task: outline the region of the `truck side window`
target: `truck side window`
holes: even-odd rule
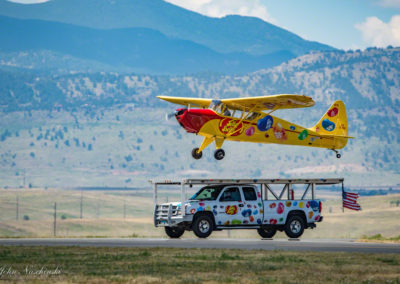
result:
[[[220,199],[220,201],[241,201],[241,198],[239,188],[235,187],[231,188],[229,188],[224,191]]]
[[[244,197],[246,201],[252,201],[257,200],[257,196],[255,191],[253,187],[243,187],[243,191]]]

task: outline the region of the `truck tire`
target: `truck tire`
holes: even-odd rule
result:
[[[271,238],[275,235],[277,230],[275,229],[277,228],[273,228],[269,227],[270,228],[264,227],[262,227],[257,229],[259,235],[263,238]]]
[[[286,235],[290,238],[299,238],[303,233],[305,228],[305,224],[304,220],[301,216],[297,215],[293,215],[291,216],[290,216],[285,226],[285,231]]]
[[[169,226],[165,227],[165,231],[167,235],[171,238],[178,238],[182,236],[183,235],[185,230],[183,228],[175,227],[167,227]]]
[[[202,238],[206,238],[212,233],[213,229],[213,223],[212,218],[206,215],[199,215],[195,220],[192,226],[193,231],[197,237]]]

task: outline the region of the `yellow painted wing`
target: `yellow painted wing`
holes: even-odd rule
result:
[[[179,97],[161,96],[157,96],[157,98],[176,104],[187,106],[199,107],[204,108],[208,108],[212,100],[212,99],[195,98],[183,97]]]
[[[229,108],[233,109],[249,111],[254,111],[273,110],[280,109],[301,108],[314,106],[315,103],[311,97],[306,96],[302,95],[284,94],[277,95],[256,97],[236,98],[232,99],[222,99],[221,102],[227,105]]]

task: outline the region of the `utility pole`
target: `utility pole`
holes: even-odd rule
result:
[[[126,216],[126,203],[124,198],[123,212],[123,217],[125,220]]]
[[[55,201],[54,206],[54,219],[53,230],[53,234],[55,238],[56,235],[56,227],[57,211],[57,204]]]
[[[80,205],[80,219],[84,218],[83,217],[83,190],[81,190]]]
[[[16,201],[16,219],[18,222],[19,218],[19,196],[17,192]]]
[[[99,218],[99,200],[97,200],[96,212],[96,216],[98,220]]]

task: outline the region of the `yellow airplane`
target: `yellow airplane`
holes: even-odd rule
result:
[[[312,107],[315,103],[311,97],[301,95],[281,94],[279,95],[216,100],[210,99],[158,96],[160,99],[187,107],[178,109],[173,114],[181,126],[188,132],[204,136],[201,146],[192,150],[193,158],[200,159],[205,148],[215,141],[216,147],[214,154],[215,159],[220,160],[224,158],[225,152],[221,148],[225,140],[261,143],[270,143],[325,148],[333,150],[338,158],[342,156],[337,150],[345,147],[349,137],[346,111],[344,103],[336,100],[316,125],[308,129],[271,115],[275,111],[281,109]]]

